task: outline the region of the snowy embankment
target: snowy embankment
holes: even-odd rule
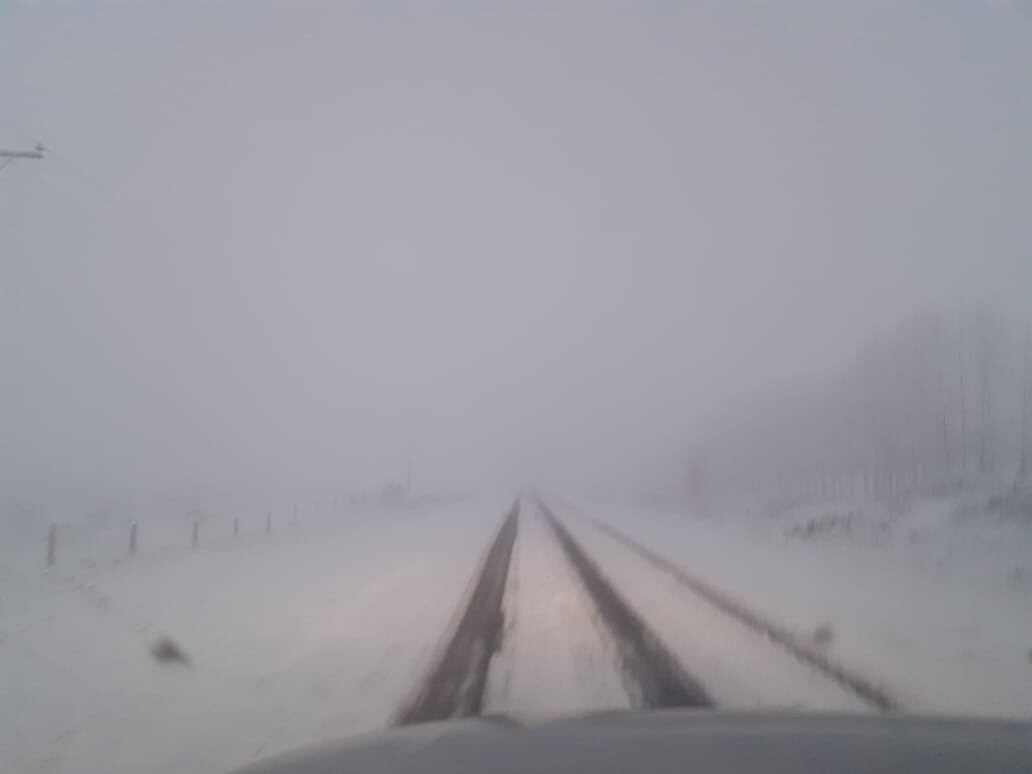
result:
[[[592,601],[532,498],[523,498],[517,539],[507,581],[505,601],[506,628],[502,647],[492,660],[485,700],[485,712],[541,716],[625,708],[630,705],[608,634],[595,615]]]
[[[277,539],[228,542],[169,555],[136,557],[118,562],[22,572],[0,579],[0,768],[14,772],[219,772],[280,749],[382,727],[421,678],[508,503],[502,498],[427,508],[370,511],[321,522]],[[148,650],[160,635],[171,637],[189,656],[190,666],[160,664]]]
[[[811,642],[819,627],[824,629],[823,647],[830,658],[887,688],[907,712],[1032,717],[1032,566],[1032,530],[1029,525],[957,518],[931,505],[915,508],[909,518],[864,530],[806,535],[807,514],[795,513],[781,519],[699,517],[584,502],[575,509],[612,525],[690,572]],[[658,598],[672,592],[657,581],[641,581],[611,561],[613,581],[644,608],[659,605]],[[566,509],[567,521],[608,572],[604,558],[626,550]],[[673,625],[650,616],[663,636],[678,637]],[[638,591],[639,602],[631,595],[637,583],[651,583],[655,588]],[[750,691],[763,684],[763,674],[749,680]],[[689,622],[683,622],[684,636],[695,643]],[[687,668],[692,669],[691,656],[684,656]],[[702,629],[704,635],[723,628]],[[697,675],[705,682],[705,668]]]

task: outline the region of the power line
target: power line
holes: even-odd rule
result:
[[[134,210],[144,218],[146,229],[160,233],[166,243],[174,245],[184,252],[188,252],[192,249],[169,224],[155,218],[154,213],[141,208],[137,201],[129,199],[100,180],[77,163],[72,161],[67,154],[54,149],[49,143],[45,144],[39,139],[14,123],[7,124],[27,140],[33,142],[36,149],[30,153],[39,153],[39,158],[43,158],[43,154],[59,162],[75,177],[100,193],[109,210],[124,216],[127,210]],[[123,217],[121,226],[129,220]],[[143,238],[141,234],[133,238]]]
[[[71,171],[84,181],[104,192],[110,194],[98,181],[73,162],[64,154],[56,150],[48,144],[44,144],[40,139],[14,124],[9,124],[15,131],[34,144],[35,148],[33,158],[43,158],[44,153],[62,162]]]

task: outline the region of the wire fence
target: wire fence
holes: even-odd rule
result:
[[[249,546],[301,537],[322,527],[344,523],[349,519],[376,512],[447,505],[465,499],[462,495],[439,494],[411,497],[357,496],[305,503],[221,508],[141,509],[137,512],[115,509],[81,513],[59,508],[8,507],[0,516],[0,582],[25,574],[72,571],[158,557],[181,555],[200,550]]]

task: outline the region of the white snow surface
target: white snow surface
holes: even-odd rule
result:
[[[565,556],[554,534],[530,498],[522,499],[518,533],[508,577],[505,598],[506,630],[502,649],[492,660],[485,700],[485,711],[538,718],[554,715],[627,708],[630,702],[618,670],[614,647],[578,575]]]
[[[71,520],[56,568],[45,568],[41,528],[28,515],[6,522],[0,569],[0,772],[220,772],[282,749],[381,728],[413,693],[439,654],[489,543],[512,501],[500,496],[444,505],[329,513],[308,508],[294,525],[289,505],[279,507],[272,536],[264,535],[264,508],[241,510],[241,536],[233,538],[229,509],[203,521],[201,547],[192,551],[186,543],[192,512],[171,521],[141,519],[141,552],[126,557],[126,518],[103,519],[100,537],[90,533],[90,519]],[[585,502],[556,510],[617,589],[724,708],[865,709],[855,698],[721,613],[577,515],[578,510],[603,520],[805,639],[822,623],[832,628],[829,657],[889,689],[908,712],[1032,717],[1032,574],[1024,570],[1032,543],[1026,525],[946,518],[940,504],[920,504],[905,521],[849,534],[792,537],[792,527],[815,516],[799,511],[778,520],[736,517],[702,519],[684,514]],[[525,498],[506,594],[507,636],[489,677],[486,711],[538,715],[626,707],[630,702],[606,633],[582,584],[531,500]],[[189,667],[159,665],[148,649],[163,634],[172,638],[192,659]],[[165,543],[144,543],[164,525]]]
[[[799,661],[760,634],[725,614],[672,577],[581,518],[563,513],[564,523],[610,583],[689,673],[702,684],[719,708],[731,710],[774,710],[863,712],[869,708],[861,700],[832,681]]]
[[[325,520],[312,529],[120,562],[16,574],[0,580],[0,772],[105,772],[222,772],[274,751],[382,727],[422,679],[509,503],[500,498],[432,508],[380,510]],[[192,660],[188,667],[160,664],[150,655],[149,646],[162,634],[171,637]]]
[[[927,503],[912,509],[912,519],[897,523],[881,539],[834,534],[803,540],[788,533],[801,514],[790,515],[789,522],[751,515],[697,517],[683,513],[584,501],[560,510],[590,549],[606,543],[573,514],[580,511],[614,526],[691,573],[805,639],[823,624],[834,630],[826,653],[835,661],[888,689],[906,712],[1032,719],[1032,573],[1020,570],[1032,550],[1030,526],[973,518],[957,521],[943,517],[945,508]]]

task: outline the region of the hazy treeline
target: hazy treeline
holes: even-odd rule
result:
[[[847,497],[881,498],[916,492],[945,491],[978,482],[997,486],[1019,482],[1032,473],[1032,340],[1027,329],[992,308],[931,313],[907,321],[871,340],[848,366],[822,383],[738,403],[713,420],[694,454],[687,476],[689,493],[746,492],[770,498]]]

